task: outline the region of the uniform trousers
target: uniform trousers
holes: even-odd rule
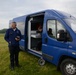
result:
[[[10,63],[11,67],[14,67],[15,64],[16,66],[19,65],[19,59],[18,61],[19,51],[19,46],[9,46],[10,59]]]

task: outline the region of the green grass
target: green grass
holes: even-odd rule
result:
[[[4,35],[2,34],[0,34],[0,75],[61,75],[61,73],[57,71],[55,66],[48,62],[45,62],[47,63],[43,66],[38,65],[38,59],[40,58],[35,57],[35,56],[30,54],[26,52],[21,52],[19,53],[19,57],[20,65],[23,65],[21,66],[23,67],[19,68],[16,67],[14,71],[11,71],[9,67],[10,62],[9,61],[9,56],[8,45],[4,39]]]

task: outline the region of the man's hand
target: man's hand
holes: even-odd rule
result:
[[[19,38],[15,38],[16,41],[20,41],[20,39]]]

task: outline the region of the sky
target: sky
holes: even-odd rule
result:
[[[11,20],[16,17],[28,14],[40,11],[48,9],[53,9],[63,11],[68,13],[71,14],[76,17],[76,0],[0,0],[0,29],[7,28],[9,27],[9,20]]]

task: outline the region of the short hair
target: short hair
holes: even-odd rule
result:
[[[52,29],[50,27],[49,30],[50,31],[52,32]]]
[[[16,22],[11,22],[14,23],[16,25],[17,25]]]

